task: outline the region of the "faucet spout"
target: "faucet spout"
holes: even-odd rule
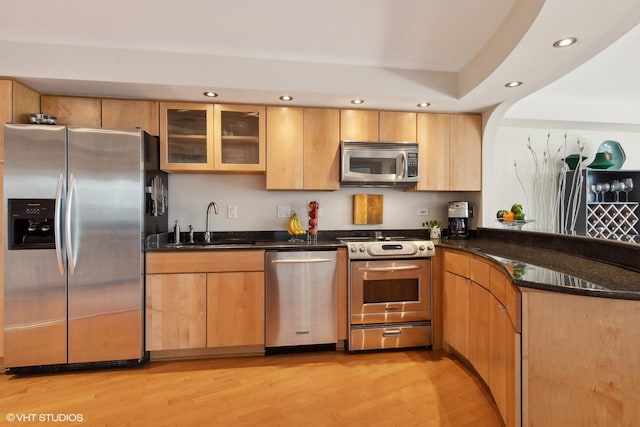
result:
[[[204,238],[206,243],[210,243],[212,235],[210,231],[210,216],[211,208],[213,208],[215,214],[219,213],[218,207],[216,203],[212,201],[207,207],[206,214],[206,227],[205,234]]]

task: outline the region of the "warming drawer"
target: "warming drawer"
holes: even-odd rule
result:
[[[425,347],[431,345],[431,322],[416,322],[409,324],[366,325],[359,327],[352,326],[350,331],[349,350],[353,351],[377,349],[387,349],[411,347]]]

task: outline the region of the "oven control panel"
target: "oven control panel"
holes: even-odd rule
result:
[[[431,241],[369,241],[365,242],[348,242],[349,259],[395,258],[425,258],[435,256],[435,244]]]

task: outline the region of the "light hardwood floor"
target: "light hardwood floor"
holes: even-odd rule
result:
[[[5,423],[10,414],[81,414],[83,423],[75,422],[68,425],[107,426],[371,426],[502,426],[493,400],[484,386],[467,367],[445,353],[437,351],[408,350],[351,354],[340,352],[300,353],[296,354],[206,359],[183,361],[154,361],[141,368],[15,377],[3,375],[0,379],[0,425],[39,425],[22,422]],[[58,421],[49,425],[67,425]]]

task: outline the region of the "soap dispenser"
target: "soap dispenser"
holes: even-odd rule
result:
[[[177,244],[181,243],[180,242],[180,227],[178,221],[178,220],[175,221],[174,230],[174,242]]]

